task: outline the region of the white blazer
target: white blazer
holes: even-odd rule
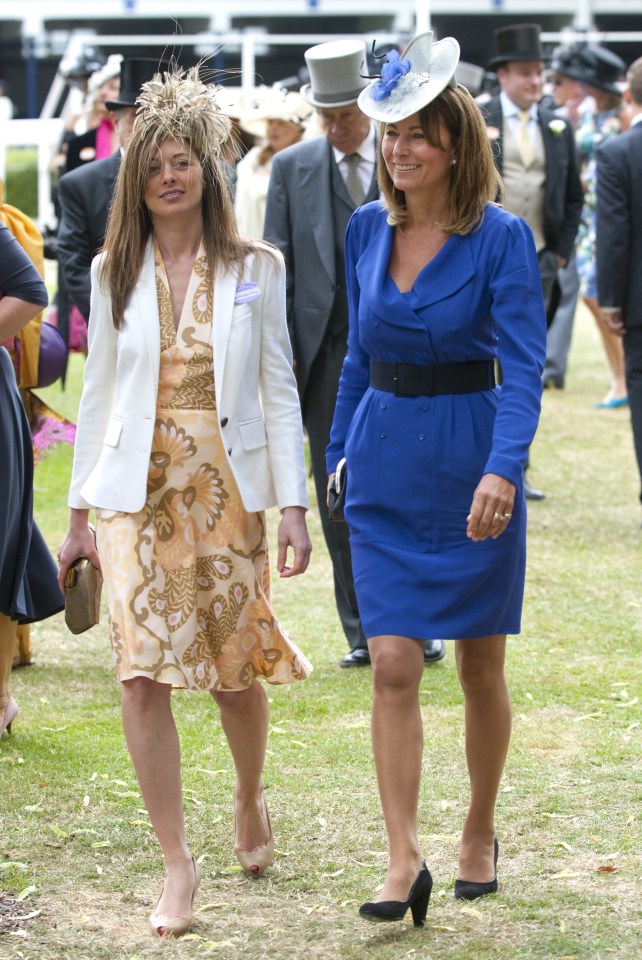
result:
[[[216,403],[226,455],[247,512],[255,512],[274,506],[307,506],[302,422],[286,323],[285,300],[285,267],[280,253],[275,258],[262,250],[247,257],[241,277],[222,268],[216,270],[214,284],[212,338]],[[94,507],[131,513],[140,511],[144,506],[155,421],[160,359],[160,326],[157,296],[154,245],[150,239],[140,276],[126,307],[122,329],[114,330],[109,294],[102,288],[98,277],[102,254],[92,262],[92,286],[88,355],[78,421],[69,505],[80,510]],[[256,299],[241,302],[248,294]]]

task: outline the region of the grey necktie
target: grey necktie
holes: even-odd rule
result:
[[[355,206],[359,206],[363,201],[365,194],[362,184],[357,171],[357,167],[361,156],[357,153],[353,153],[345,156],[344,160],[347,165],[348,171],[347,177],[345,181],[346,188]]]

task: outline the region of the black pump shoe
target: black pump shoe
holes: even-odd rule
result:
[[[457,899],[474,900],[496,892],[498,888],[497,875],[493,880],[486,882],[479,882],[456,879],[455,882],[454,897]],[[499,845],[496,837],[494,839],[494,864],[496,872],[498,856]]]
[[[405,901],[394,901],[366,902],[359,909],[360,916],[372,921],[401,921],[410,907],[415,927],[422,927],[424,924],[433,883],[431,875],[424,860],[422,867],[417,876]]]

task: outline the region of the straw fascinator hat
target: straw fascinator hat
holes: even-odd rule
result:
[[[380,77],[375,79],[363,90],[358,99],[358,105],[363,113],[375,120],[388,123],[400,121],[412,115],[434,100],[448,86],[455,88],[457,83],[455,74],[459,59],[460,49],[457,41],[451,37],[432,43],[433,33],[429,31],[418,35],[410,42],[400,56],[395,50],[387,54],[387,62],[383,64]]]
[[[256,137],[265,137],[267,129],[267,121],[272,120],[280,120],[304,127],[312,112],[312,107],[298,93],[275,86],[260,88],[256,91],[256,99],[251,108],[241,115],[239,123],[243,130]]]
[[[169,138],[190,142],[201,158],[219,157],[223,146],[230,137],[232,121],[221,109],[217,99],[220,94],[220,88],[213,84],[206,84],[199,78],[199,67],[194,67],[185,72],[167,72],[155,75],[152,80],[143,84],[137,102],[138,110],[134,126],[134,136],[151,133],[153,142],[159,145]]]

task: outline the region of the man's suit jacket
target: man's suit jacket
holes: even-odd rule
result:
[[[57,186],[61,212],[58,234],[58,256],[70,300],[75,304],[85,318],[89,318],[90,300],[90,271],[92,259],[102,247],[106,229],[108,213],[121,160],[121,154],[120,150],[109,157],[82,166],[63,176]]]
[[[326,333],[338,285],[345,285],[344,271],[337,275],[331,184],[332,165],[335,161],[331,147],[324,135],[296,144],[278,153],[273,160],[267,203],[264,238],[278,246],[284,255],[288,271],[287,290],[287,315],[296,359],[299,390],[303,396],[312,365]]]
[[[220,267],[214,277],[212,337],[216,404],[226,455],[246,509],[251,513],[273,506],[307,506],[302,423],[285,315],[285,268],[280,254],[263,250],[247,257],[241,277]],[[160,327],[157,294],[154,244],[150,239],[141,273],[126,308],[122,329],[114,329],[109,294],[100,287],[99,272],[103,254],[92,263],[92,300],[88,355],[78,421],[69,505],[83,510],[92,507],[138,513],[144,506],[156,415],[160,357]],[[240,296],[236,287],[242,282],[247,285]]]
[[[584,196],[579,174],[575,142],[572,127],[567,122],[563,131],[555,134],[548,124],[554,121],[559,124],[561,117],[540,105],[537,109],[545,156],[544,225],[544,235],[547,247],[568,262],[573,252],[584,200]],[[503,169],[503,137],[504,121],[500,97],[496,96],[481,107],[488,126],[496,128],[499,134],[493,143],[495,163],[501,176]]]
[[[601,145],[597,151],[597,209],[596,213],[598,298],[601,306],[622,308],[625,327],[642,326],[642,123],[636,123],[626,132]]]

